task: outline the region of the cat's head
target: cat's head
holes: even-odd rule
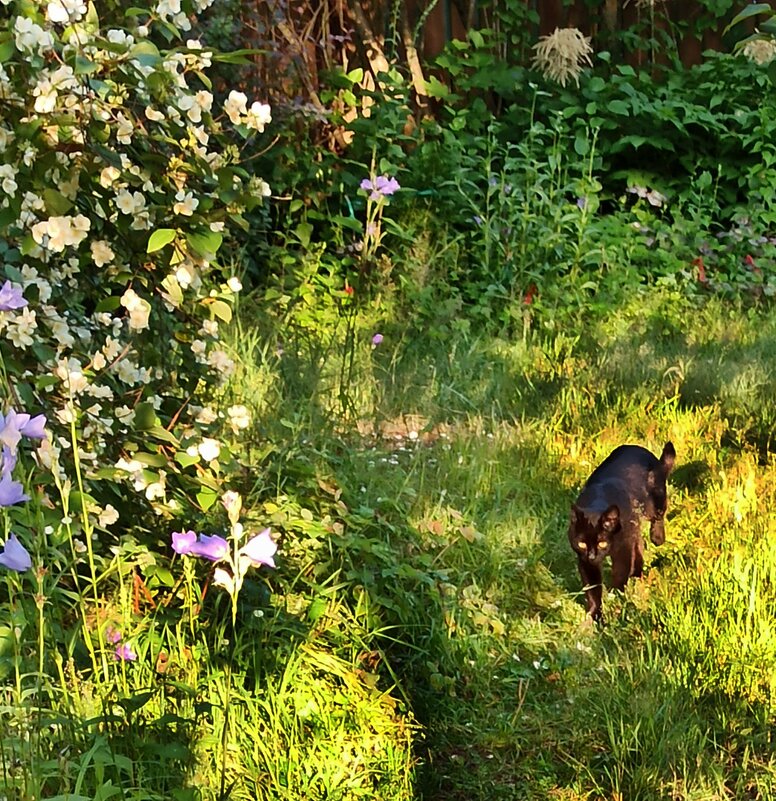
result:
[[[576,504],[572,506],[568,537],[573,550],[585,561],[596,566],[611,552],[611,538],[620,530],[620,515],[618,507],[614,505],[609,506],[603,513],[597,513],[579,508]]]

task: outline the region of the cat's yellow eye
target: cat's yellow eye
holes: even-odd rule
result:
[[[583,542],[579,542],[577,546],[580,550],[587,550],[587,544]]]
[[[598,541],[597,546],[600,549],[604,549],[609,546],[607,541]]]

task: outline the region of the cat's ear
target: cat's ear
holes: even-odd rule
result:
[[[571,520],[579,523],[583,523],[586,519],[585,513],[574,503],[571,507]]]
[[[600,528],[607,533],[611,533],[615,531],[619,525],[620,515],[618,507],[615,505],[611,505],[602,515],[600,521]]]
[[[675,464],[676,452],[673,444],[669,441],[664,446],[660,460],[661,465],[666,476],[668,476],[673,469]]]

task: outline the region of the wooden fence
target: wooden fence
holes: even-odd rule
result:
[[[588,0],[525,0],[524,6],[535,11],[540,21],[533,31],[536,37],[550,33],[557,27],[577,27],[587,35],[609,37],[612,33],[642,25],[645,30],[651,26],[676,38],[676,46],[682,60],[687,66],[701,61],[703,51],[710,49],[723,50],[728,48],[723,41],[722,32],[728,20],[746,6],[746,0],[733,1],[727,14],[721,18],[710,12],[706,4],[697,0],[603,0],[599,3]],[[428,17],[423,34],[424,54],[427,58],[439,52],[451,38],[464,38],[468,28],[491,25],[497,20],[499,8],[508,4],[503,0],[438,0]],[[417,14],[429,6],[428,0],[408,0],[408,6]],[[649,58],[649,53],[637,53],[633,56],[636,61]],[[508,5],[514,7],[520,4],[518,0],[509,0]],[[776,2],[771,0],[771,6],[776,8]]]

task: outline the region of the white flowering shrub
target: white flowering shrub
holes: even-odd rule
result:
[[[269,107],[234,90],[219,108],[206,73],[215,59],[230,60],[180,35],[190,28],[190,15],[208,6],[211,0],[161,0],[147,12],[131,9],[132,30],[102,27],[93,3],[77,0],[0,0],[0,283],[13,299],[0,312],[0,351],[3,371],[2,412],[14,407],[32,414],[45,413],[51,434],[37,449],[37,460],[64,482],[76,466],[86,487],[92,526],[123,526],[114,508],[131,497],[133,516],[146,508],[160,515],[185,519],[195,507],[206,511],[219,496],[232,458],[222,432],[239,432],[250,424],[247,409],[233,406],[226,421],[207,403],[235,366],[219,342],[219,327],[231,320],[231,304],[242,285],[218,261],[224,239],[234,229],[247,229],[244,213],[266,201],[270,186],[241,167],[240,160],[250,142],[271,120]],[[157,29],[172,45],[160,50],[148,36]]]

